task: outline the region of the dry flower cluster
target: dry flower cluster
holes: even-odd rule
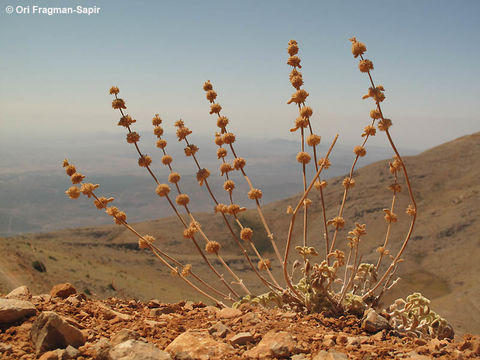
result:
[[[358,60],[358,69],[369,77],[370,86],[363,98],[372,100],[375,106],[370,112],[370,121],[363,130],[361,144],[353,147],[354,160],[348,175],[343,181],[343,196],[336,216],[327,220],[324,193],[327,182],[321,178],[322,171],[331,167],[329,157],[338,137],[334,138],[327,152],[320,157],[318,146],[322,138],[313,131],[311,120],[314,111],[306,103],[309,93],[303,88],[304,82],[302,77],[298,43],[292,39],[288,44],[288,63],[292,68],[289,78],[294,91],[287,103],[297,105],[298,115],[290,132],[297,132],[300,138],[300,148],[296,158],[301,166],[303,193],[295,207],[288,208],[291,219],[284,252],[280,252],[276,238],[270,229],[262,211],[262,190],[255,188],[247,173],[247,161],[238,155],[235,146],[237,136],[228,129],[229,121],[217,99],[217,94],[210,81],[205,82],[203,89],[210,106],[210,114],[216,118],[217,131],[214,136],[220,173],[224,180],[223,190],[228,194],[228,203],[219,203],[209,183],[210,170],[201,166],[197,154],[199,148],[190,141],[191,131],[181,119],[175,123],[177,140],[184,145],[185,156],[191,158],[197,170],[196,179],[212,199],[214,213],[221,217],[228,231],[251,269],[266,287],[267,292],[263,294],[252,294],[247,285],[222,257],[222,247],[220,243],[209,238],[189,208],[190,197],[181,190],[181,176],[173,167],[173,157],[169,155],[160,116],[156,113],[152,120],[153,132],[158,139],[156,145],[162,153],[161,162],[166,168],[168,182],[161,183],[150,167],[153,159],[142,152],[139,146],[140,136],[131,126],[137,121],[125,113],[127,103],[118,97],[119,89],[113,86],[109,93],[114,96],[112,107],[118,110],[121,117],[118,125],[125,128],[127,143],[132,144],[139,156],[138,165],[145,168],[156,183],[156,193],[169,204],[182,226],[183,236],[191,242],[203,260],[219,280],[220,287],[210,284],[194,271],[191,264],[185,264],[162,251],[152,235],[141,235],[128,223],[126,214],[110,204],[114,199],[95,195],[99,185],[83,182],[85,177],[65,159],[63,165],[73,184],[66,193],[75,200],[81,193],[93,199],[95,206],[113,217],[115,223],[127,227],[139,240],[139,247],[149,249],[176,276],[220,306],[234,306],[246,302],[310,312],[326,311],[336,315],[350,313],[361,315],[369,308],[378,308],[382,297],[397,281],[394,277],[412,233],[417,214],[417,209],[406,167],[389,133],[393,122],[384,116],[381,105],[385,98],[385,87],[373,83],[373,61],[364,58],[366,46],[352,37],[352,55]],[[336,247],[341,229],[347,224],[344,214],[348,194],[355,186],[354,170],[359,158],[367,155],[366,144],[369,138],[377,135],[377,129],[384,134],[395,155],[388,167],[394,182],[388,187],[392,194],[391,206],[383,210],[386,227],[383,245],[377,248],[378,258],[375,264],[362,263],[358,245],[367,231],[366,224],[356,224],[347,235],[348,255]],[[407,301],[399,300],[391,307],[389,317],[394,325],[400,330],[436,336],[440,330],[450,326],[441,318],[428,310],[415,311],[429,301],[414,293]],[[254,231],[243,223],[239,213],[246,211],[234,199],[236,185],[230,174],[236,171],[242,175],[249,187],[248,198],[253,201],[274,252],[274,259],[266,259],[256,247]],[[404,179],[410,201],[406,212],[410,217],[410,225],[399,251],[394,254],[388,249],[392,225],[398,221],[396,201],[402,189],[399,177]],[[313,257],[320,256],[316,249],[308,243],[309,207],[313,201],[319,201],[323,216],[324,260],[313,263]],[[291,241],[298,213],[303,215],[303,242],[294,248],[303,260],[290,267],[289,258],[293,245]],[[272,261],[278,261],[283,270],[283,279],[277,279],[271,271]],[[214,256],[233,280],[228,282],[212,262]],[[313,166],[315,174],[311,179],[307,178],[307,166]],[[380,272],[384,260],[391,261],[384,271]],[[319,192],[314,200],[312,188]]]

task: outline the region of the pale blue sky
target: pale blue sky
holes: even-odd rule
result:
[[[173,131],[171,123],[181,117],[198,133],[209,134],[215,132],[215,121],[208,113],[209,106],[202,89],[203,81],[210,79],[219,95],[218,99],[231,121],[231,128],[241,136],[263,136],[296,138],[288,131],[296,116],[294,106],[285,104],[293,90],[289,84],[286,47],[289,39],[296,39],[299,43],[306,89],[311,93],[307,103],[314,109],[313,124],[318,133],[328,139],[338,130],[347,143],[357,141],[362,129],[367,124],[371,101],[361,99],[369,85],[367,77],[359,72],[350,51],[349,38],[354,35],[368,46],[367,57],[374,61],[374,80],[386,88],[385,114],[394,122],[393,136],[403,147],[426,148],[480,130],[480,72],[479,68],[480,2],[423,0],[407,1],[174,1],[68,0],[58,1],[0,0],[0,137],[40,136],[47,142],[49,136],[82,132],[123,131],[115,126],[119,116],[110,107],[111,99],[107,88],[118,84],[129,111],[138,121],[137,129],[150,131],[150,117],[157,112],[166,120],[166,131]],[[73,6],[101,6],[99,15],[8,15],[5,11],[6,5]]]

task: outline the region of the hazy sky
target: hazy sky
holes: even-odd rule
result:
[[[119,116],[111,107],[110,85],[119,86],[130,113],[138,120],[137,129],[150,131],[152,114],[158,113],[166,120],[165,131],[173,131],[171,123],[181,117],[195,132],[205,134],[215,132],[215,120],[208,114],[209,106],[202,89],[203,82],[210,78],[218,95],[218,99],[231,121],[231,129],[241,136],[263,136],[296,138],[288,131],[297,115],[295,107],[286,103],[294,89],[289,85],[286,46],[290,38],[299,41],[306,90],[311,94],[307,102],[314,110],[313,124],[318,133],[328,140],[337,130],[345,141],[358,141],[362,129],[367,123],[372,101],[360,99],[369,85],[367,77],[358,71],[357,62],[351,54],[349,38],[354,35],[368,46],[367,57],[375,62],[374,79],[386,88],[385,114],[393,120],[392,134],[402,147],[426,148],[479,130],[480,60],[480,1],[394,0],[368,1],[144,1],[68,0],[58,1],[0,0],[0,137],[34,136],[45,141],[56,135],[108,131],[124,132],[116,126]],[[76,6],[100,6],[100,14],[73,15],[6,14],[6,6]]]

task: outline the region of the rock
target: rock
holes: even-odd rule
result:
[[[152,344],[130,339],[115,346],[109,351],[109,355],[111,360],[172,360],[171,356],[166,352],[159,349]]]
[[[62,360],[62,351],[58,349],[57,350],[51,351],[49,351],[43,354],[39,359],[40,360]]]
[[[242,315],[242,313],[239,309],[229,308],[224,308],[217,312],[217,318],[222,319],[230,319],[238,317]]]
[[[11,352],[12,350],[12,346],[11,344],[1,343],[0,344],[0,354],[4,353],[7,354]]]
[[[369,309],[365,311],[364,319],[362,322],[362,328],[366,331],[371,333],[375,333],[385,329],[390,329],[391,327],[387,320],[383,316],[379,315],[374,309]]]
[[[244,353],[245,357],[258,358],[274,357],[278,358],[287,357],[295,350],[296,344],[293,338],[289,333],[284,331],[276,332],[275,330],[271,330],[263,336],[262,340],[260,341],[258,345]]]
[[[308,360],[308,358],[303,354],[296,354],[298,355],[294,355],[289,358],[292,360]]]
[[[15,322],[29,316],[35,315],[36,310],[35,306],[31,302],[23,300],[11,299],[0,299],[0,324],[2,323],[6,324]]]
[[[31,329],[31,339],[37,351],[42,352],[59,348],[65,348],[69,345],[76,347],[83,345],[86,342],[82,331],[67,322],[54,312],[52,311],[43,311],[34,322]]]
[[[136,340],[140,339],[140,335],[136,332],[129,329],[123,329],[113,336],[110,342],[112,346],[115,346],[121,343],[125,342],[129,340]]]
[[[108,320],[112,320],[116,318],[120,320],[125,321],[129,320],[133,317],[132,316],[118,312],[112,309],[108,306],[104,304],[100,303],[98,307],[101,309],[104,318]]]
[[[186,301],[183,307],[185,310],[192,311],[194,308],[194,302],[189,300],[187,301]]]
[[[188,354],[192,358],[201,360],[212,359],[216,359],[221,357],[225,357],[225,353],[232,350],[232,346],[223,342],[217,341],[209,334],[207,330],[188,330],[178,336],[167,346],[165,350],[172,354],[174,357],[183,352]]]
[[[80,355],[80,351],[74,347],[70,345],[69,344],[65,350],[64,349],[62,360],[66,360],[75,359]]]
[[[10,299],[24,300],[28,301],[32,299],[32,295],[30,291],[27,286],[20,286],[11,291],[10,293],[5,296],[5,298]]]
[[[213,335],[224,338],[226,335],[230,330],[226,325],[219,321],[218,321],[209,328],[208,330],[211,335]]]
[[[410,351],[412,352],[407,353],[407,360],[431,360],[431,356],[421,355],[414,351]]]
[[[322,350],[314,356],[313,355],[312,360],[348,360],[348,358],[346,354],[332,350],[326,351]]]
[[[335,346],[336,342],[337,335],[335,334],[328,334],[324,336],[323,340],[323,344],[328,347],[332,347]]]
[[[153,299],[149,301],[147,305],[150,308],[154,308],[161,307],[162,305],[162,304],[159,300],[155,299]]]
[[[70,304],[73,305],[77,306],[81,304],[82,302],[86,300],[86,296],[83,294],[78,294],[78,293],[68,297],[65,301]]]
[[[249,332],[242,332],[235,335],[229,339],[229,343],[233,345],[243,345],[253,341],[254,340],[253,335]]]
[[[96,360],[108,360],[109,354],[110,348],[111,350],[111,345],[107,339],[106,338],[102,338],[94,344],[93,349],[96,356],[95,357]]]
[[[65,283],[63,284],[58,284],[53,287],[50,292],[51,297],[58,297],[64,299],[77,292],[75,288],[69,283]]]

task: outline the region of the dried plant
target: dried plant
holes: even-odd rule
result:
[[[235,149],[236,135],[228,130],[229,120],[223,113],[222,107],[217,101],[217,94],[210,81],[205,82],[203,89],[210,104],[210,114],[215,117],[218,130],[214,136],[220,173],[224,180],[223,188],[228,194],[228,203],[219,202],[209,182],[211,171],[201,166],[197,154],[199,148],[190,141],[191,131],[182,120],[175,122],[177,140],[184,144],[184,154],[191,158],[196,168],[196,179],[212,199],[215,214],[221,218],[248,265],[268,291],[263,294],[253,294],[240,276],[228,264],[222,256],[222,245],[208,236],[189,208],[190,197],[181,190],[181,175],[173,169],[173,157],[167,153],[167,142],[163,137],[162,118],[157,114],[152,118],[153,132],[158,139],[156,145],[162,152],[161,162],[167,169],[168,183],[161,183],[150,167],[153,158],[141,152],[139,145],[140,135],[131,129],[136,120],[124,112],[126,105],[124,100],[118,97],[119,89],[113,86],[109,93],[114,96],[112,107],[119,111],[121,117],[118,125],[127,129],[126,141],[134,146],[139,157],[138,165],[145,168],[155,183],[157,195],[167,201],[181,224],[184,237],[190,240],[202,259],[219,281],[218,286],[212,286],[193,271],[191,264],[183,264],[159,248],[152,236],[139,234],[127,221],[126,214],[110,204],[115,199],[97,196],[95,192],[99,185],[84,182],[84,176],[65,159],[63,165],[73,184],[66,192],[73,199],[78,198],[81,193],[94,200],[95,206],[114,218],[115,223],[124,226],[138,237],[139,247],[149,249],[169,270],[201,294],[222,307],[249,303],[286,308],[297,311],[319,312],[324,311],[336,315],[351,313],[361,316],[368,308],[378,308],[385,293],[397,283],[398,279],[393,280],[413,230],[417,214],[417,207],[405,164],[393,142],[390,132],[392,121],[384,116],[381,104],[385,99],[385,88],[374,83],[372,75],[373,61],[364,58],[366,46],[352,37],[352,53],[359,62],[358,69],[367,75],[371,85],[363,99],[373,99],[375,107],[370,113],[370,121],[363,130],[361,143],[353,148],[354,159],[348,175],[342,182],[343,193],[338,211],[333,218],[327,219],[324,190],[328,183],[320,176],[331,164],[329,158],[338,136],[334,137],[327,152],[320,158],[318,146],[322,138],[314,132],[311,122],[313,109],[305,104],[309,94],[304,88],[297,42],[292,39],[288,44],[288,63],[292,68],[289,77],[295,91],[287,103],[297,105],[298,115],[291,130],[300,135],[300,149],[295,158],[301,165],[303,192],[295,207],[289,207],[286,212],[291,215],[289,229],[285,237],[285,249],[282,255],[277,242],[279,237],[273,235],[262,210],[262,191],[254,186],[246,171],[246,162]],[[383,245],[377,249],[378,259],[375,264],[363,263],[358,248],[367,231],[366,224],[355,223],[345,240],[348,250],[347,255],[336,246],[347,222],[344,217],[349,193],[357,183],[354,176],[358,159],[367,155],[366,145],[369,138],[377,135],[377,128],[384,134],[395,155],[389,166],[392,182],[388,189],[392,194],[391,205],[383,210],[386,227]],[[429,309],[429,301],[416,292],[404,301],[399,299],[383,313],[398,330],[431,336],[445,336],[451,329],[447,322]],[[262,255],[255,243],[255,232],[243,223],[239,214],[247,209],[234,201],[236,185],[229,174],[238,170],[248,186],[248,198],[252,200],[273,249],[274,259],[269,259]],[[389,242],[394,225],[398,220],[396,203],[402,189],[402,179],[407,188],[410,203],[405,211],[410,217],[410,226],[397,253],[392,255]],[[322,212],[323,236],[320,242],[326,251],[321,256],[314,245],[308,243],[309,205],[318,200]],[[302,241],[293,248],[303,261],[289,261],[293,246],[295,224],[299,213],[303,214]],[[271,269],[273,260],[278,262],[283,271],[283,279],[277,279]],[[210,260],[213,255],[229,276],[228,281]],[[308,179],[308,166],[313,166],[314,176]],[[387,258],[391,263],[382,272],[382,263]],[[321,261],[314,262],[315,257],[324,257]],[[173,186],[176,195],[170,194]],[[203,249],[200,240],[206,244]]]

